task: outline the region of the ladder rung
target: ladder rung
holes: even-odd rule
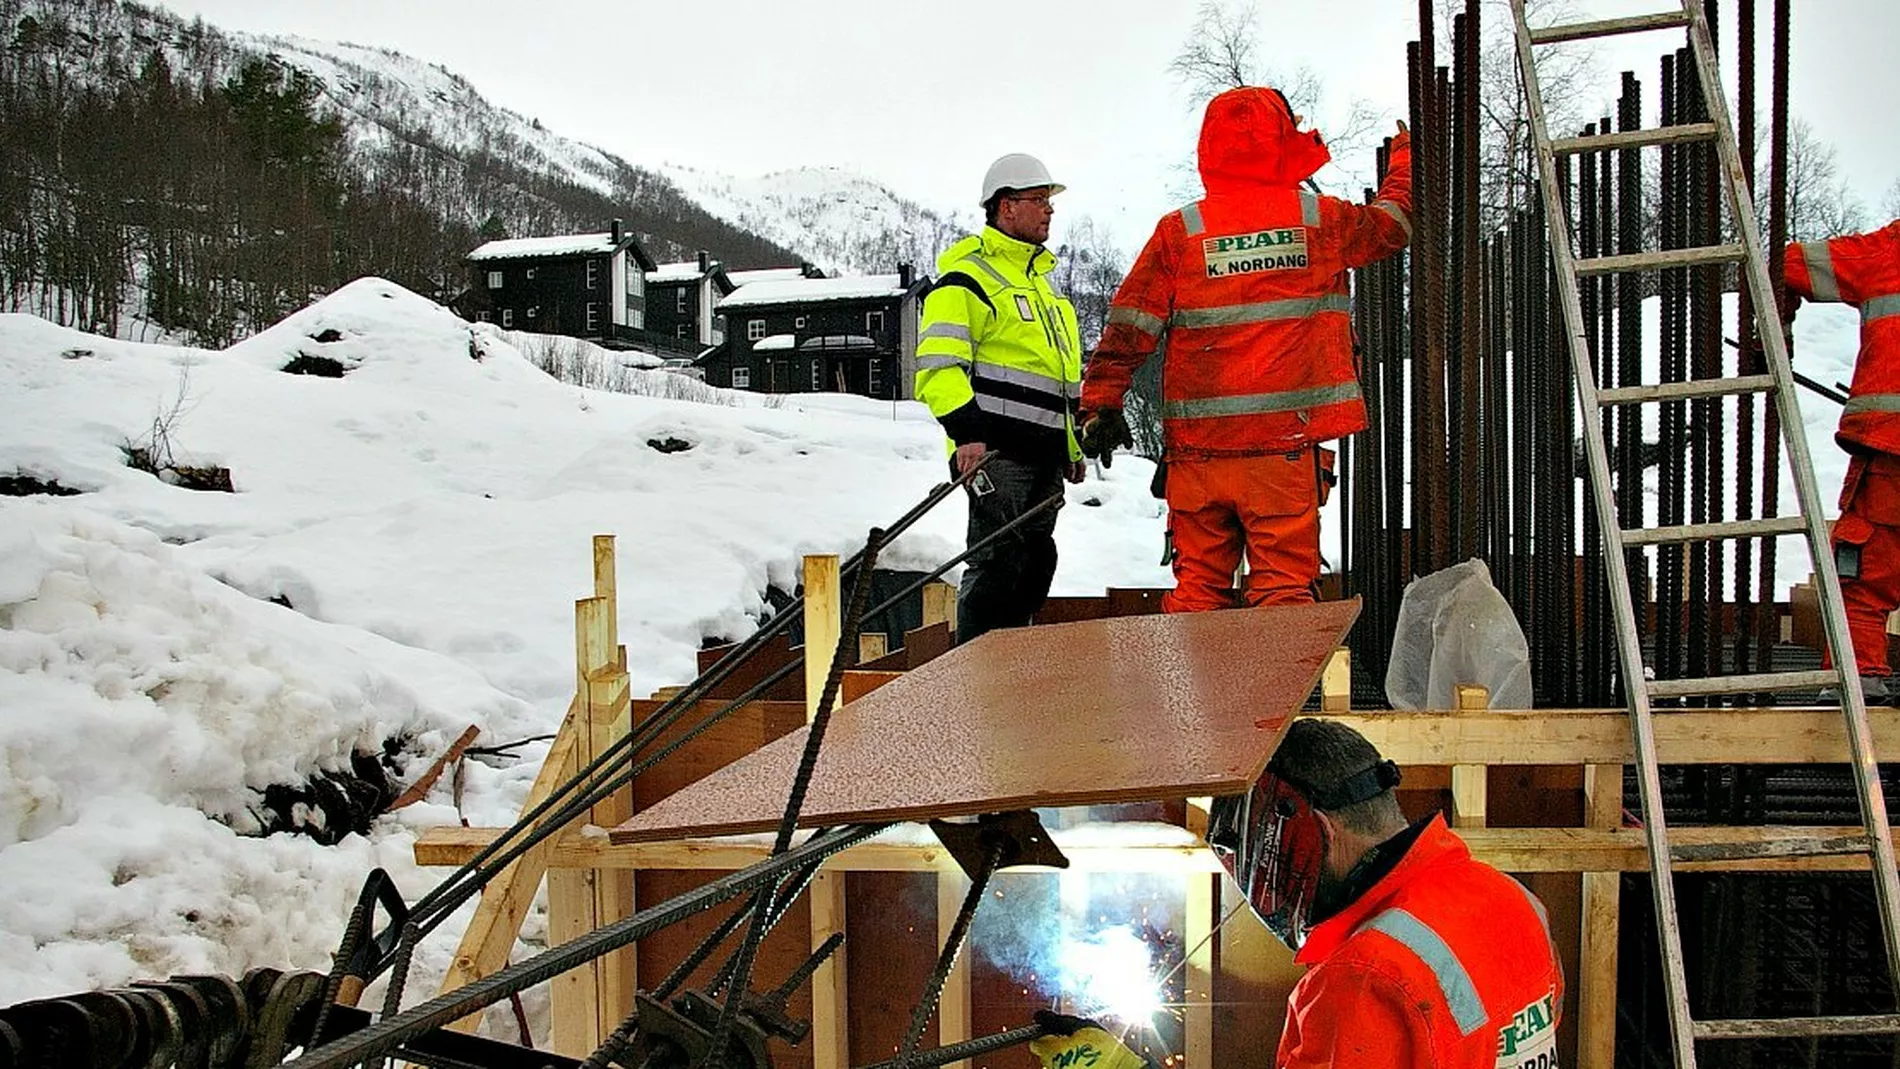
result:
[[[1551,44],[1574,40],[1681,27],[1688,25],[1688,16],[1683,10],[1651,14],[1555,25],[1529,29],[1532,44]]]
[[[1597,151],[1627,149],[1715,140],[1718,128],[1712,123],[1691,123],[1554,139],[1551,143],[1552,150],[1559,154],[1572,154]]]
[[[1652,698],[1668,698],[1796,690],[1841,685],[1841,675],[1835,670],[1817,670],[1650,681],[1646,686]]]
[[[1670,853],[1672,862],[1683,863],[1760,860],[1774,858],[1820,857],[1865,854],[1869,852],[1868,837],[1862,834],[1841,836],[1796,835],[1775,838],[1720,841],[1691,844],[1671,844]]]
[[[1609,274],[1738,262],[1745,258],[1745,248],[1739,244],[1725,244],[1575,259],[1577,275],[1584,277]]]
[[[1638,546],[1805,533],[1808,525],[1803,517],[1797,515],[1765,519],[1626,530],[1622,532],[1626,546]]]
[[[1834,1036],[1856,1036],[1900,1033],[1900,1014],[1759,1019],[1698,1020],[1693,1022],[1694,1037],[1699,1040]]]
[[[1598,390],[1598,404],[1604,406],[1716,397],[1772,391],[1777,386],[1772,375],[1750,375]]]

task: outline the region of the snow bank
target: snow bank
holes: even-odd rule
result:
[[[408,857],[415,827],[458,820],[449,788],[331,849],[299,836],[252,837],[259,789],[343,766],[353,750],[409,739],[395,761],[406,780],[471,722],[489,743],[552,731],[572,692],[572,600],[591,591],[591,535],[618,535],[621,631],[637,692],[690,679],[701,642],[747,635],[764,611],[767,586],[793,587],[801,553],[856,551],[869,527],[891,521],[947,476],[941,435],[922,407],[823,394],[777,401],[703,388],[710,403],[579,390],[536,371],[511,333],[469,324],[391,282],[364,278],[225,351],[143,345],[89,336],[22,315],[0,316],[0,473],[26,472],[84,492],[70,497],[0,498],[0,883],[0,1003],[191,970],[236,974],[253,965],[323,967],[367,870],[382,864],[413,897],[446,874],[415,869]],[[1152,468],[1130,460],[1072,490],[1061,521],[1060,593],[1098,593],[1105,585],[1160,585],[1161,508],[1144,491]],[[480,826],[512,821],[545,748],[531,745],[505,768],[469,763],[459,815]],[[180,462],[229,466],[237,494],[186,491],[124,466],[122,446],[144,442],[161,422]],[[884,553],[889,567],[931,568],[963,546],[964,509],[954,499]],[[459,933],[451,922],[422,951],[410,992],[427,996]],[[341,379],[282,372],[298,355],[335,360]],[[647,444],[673,438],[690,447],[670,454]],[[627,368],[660,384],[677,376]]]

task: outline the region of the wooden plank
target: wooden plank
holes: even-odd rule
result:
[[[1625,709],[1607,710],[1489,710],[1473,713],[1434,711],[1325,714],[1360,731],[1386,756],[1403,766],[1456,764],[1547,765],[1627,764],[1634,760]],[[1838,709],[1734,708],[1657,713],[1653,727],[1661,764],[1820,764],[1848,762],[1844,725]],[[1879,761],[1900,761],[1900,709],[1869,708]]]
[[[394,811],[423,800],[449,764],[459,758],[480,734],[479,725],[469,725],[446,750],[431,763],[430,767],[407,788],[387,807],[387,811]]]
[[[839,703],[846,704],[855,701],[880,687],[901,677],[904,673],[900,671],[873,671],[861,670],[847,670],[842,676]]]
[[[597,972],[591,962],[556,976],[549,982],[551,1026],[550,1049],[557,1053],[577,1058],[585,1058],[601,1044],[596,996]],[[594,899],[592,870],[557,869],[547,872],[548,936],[549,945],[565,944],[593,930]]]
[[[938,1046],[944,1046],[972,1039],[972,1005],[971,960],[975,948],[966,945],[955,962],[942,990],[938,1014]],[[936,946],[944,946],[970,888],[969,879],[957,870],[941,872],[936,878]],[[948,1069],[971,1069],[968,1059],[946,1064]]]
[[[600,837],[568,833],[558,839],[549,858],[554,867],[724,871],[740,868],[764,858],[770,845],[764,837],[727,837],[616,845]],[[1202,845],[1182,840],[1147,846],[1063,846],[1059,834],[1056,841],[1078,871],[1180,873],[1221,871],[1218,863]],[[933,840],[925,842],[890,842],[876,839],[833,855],[824,865],[825,872],[933,872],[957,870],[955,861]],[[498,829],[444,827],[426,830],[414,848],[418,864],[438,866],[459,864],[492,839]]]
[[[1187,953],[1184,982],[1183,1031],[1183,1053],[1186,1066],[1208,1066],[1213,1064],[1214,1030],[1213,1002],[1214,978],[1214,947],[1212,938],[1219,887],[1218,878],[1202,874],[1190,874],[1185,879],[1182,936]]]
[[[1327,713],[1344,713],[1351,709],[1350,650],[1342,646],[1335,650],[1327,662],[1321,678],[1321,710]]]
[[[1619,873],[1585,873],[1582,878],[1582,907],[1580,930],[1577,1063],[1581,1069],[1614,1069],[1621,877]],[[1622,824],[1623,768],[1617,765],[1591,765],[1585,770],[1585,820],[1593,829],[1616,829]]]
[[[990,632],[858,700],[851,716],[832,722],[799,823],[805,826],[982,814],[1018,808],[1139,802],[1238,792],[1251,786],[1359,610],[1357,600],[1203,613],[1132,617]],[[775,827],[804,748],[804,733],[793,733],[651,807],[610,833],[618,842],[769,830]],[[1056,746],[1066,759],[1051,761]]]
[[[550,836],[502,869],[483,889],[475,912],[444,975],[441,993],[456,990],[505,967],[523,922],[532,905],[560,836]],[[579,731],[580,701],[578,695],[569,707],[525,801],[523,813],[533,809],[579,769],[575,760]],[[483,832],[482,840],[450,864],[463,865],[500,833],[498,829],[453,829]],[[449,1027],[472,1034],[480,1023],[480,1014],[461,1019]],[[431,864],[423,859],[418,841],[417,863]]]
[[[816,716],[823,699],[823,692],[843,629],[839,558],[835,555],[808,555],[803,559],[805,652],[805,696],[808,721]],[[811,980],[812,1026],[810,1035],[813,1069],[843,1069],[850,1065],[848,975],[845,959],[846,949],[842,947],[815,971]],[[809,887],[810,944],[813,950],[845,927],[846,907],[843,875],[822,872]],[[783,796],[793,779],[789,777],[774,784],[784,807]],[[802,751],[805,732],[796,733]]]
[[[860,634],[857,663],[861,665],[885,656],[888,652],[888,636],[881,632],[866,632]]]
[[[944,622],[953,635],[957,626],[957,587],[947,582],[937,581],[927,584],[922,590],[922,617],[920,626],[925,627]]]
[[[1482,828],[1487,822],[1488,769],[1483,764],[1457,764],[1451,770],[1452,811],[1451,824],[1455,829]],[[1455,688],[1458,710],[1461,715],[1486,709],[1490,703],[1487,687],[1461,684]]]
[[[575,602],[575,648],[578,696],[582,707],[576,747],[576,765],[586,767],[611,743],[617,652],[608,641],[612,628],[613,605],[611,598],[596,595]],[[550,987],[552,1048],[559,1053],[586,1058],[606,1037],[601,1024],[608,1011],[607,998],[624,992],[615,977],[626,969],[631,954],[622,952],[616,962],[598,958],[555,977]],[[613,890],[626,874],[614,873],[611,883],[596,871],[558,870],[548,875],[549,941],[557,946],[597,929],[609,919],[602,914],[616,903]],[[613,585],[611,556],[602,565],[600,540],[595,541],[596,585]],[[590,810],[590,822],[613,816],[623,808],[609,798]]]

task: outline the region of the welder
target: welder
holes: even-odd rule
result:
[[[1557,1069],[1556,1033],[1565,991],[1543,906],[1524,885],[1474,858],[1439,813],[1408,824],[1397,802],[1398,769],[1355,730],[1329,720],[1295,720],[1265,772],[1248,794],[1215,800],[1208,840],[1266,928],[1290,947],[1307,970],[1291,992],[1285,1029],[1272,1065],[1278,1069]],[[1052,1033],[1030,1045],[1049,1069],[1090,1064],[1096,1069],[1139,1069],[1145,1062],[1096,1022],[1045,1015],[1038,1019]]]

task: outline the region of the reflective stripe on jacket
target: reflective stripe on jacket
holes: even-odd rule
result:
[[[1392,871],[1339,914],[1315,927],[1295,959],[1311,967],[1290,995],[1288,1020],[1274,1065],[1279,1069],[1369,1065],[1431,1069],[1556,1069],[1556,1031],[1564,995],[1562,976],[1541,904],[1521,883],[1472,858],[1466,845],[1435,816]]]
[[[1348,271],[1396,253],[1409,241],[1411,200],[1409,137],[1392,141],[1388,171],[1373,204],[1362,205],[1312,193],[1299,185],[1329,158],[1313,134],[1297,132],[1281,96],[1271,89],[1230,90],[1209,103],[1200,140],[1200,167],[1208,196],[1162,218],[1116,295],[1082,389],[1084,411],[1119,407],[1137,369],[1158,350],[1163,350],[1163,434],[1170,457],[1279,454],[1356,432],[1368,425],[1352,349]]]
[[[1786,285],[1805,298],[1820,302],[1843,302],[1858,308],[1861,315],[1861,342],[1847,401],[1835,439],[1850,452],[1874,451],[1900,456],[1900,219],[1877,231],[1820,241],[1789,244],[1782,269]]]
[[[1056,261],[1052,253],[989,228],[954,244],[938,258],[939,278],[925,299],[917,353],[915,396],[926,404],[943,425],[953,444],[981,442],[1031,461],[1062,462],[1081,458],[1073,430],[1081,376],[1081,348],[1074,309],[1047,281]]]

